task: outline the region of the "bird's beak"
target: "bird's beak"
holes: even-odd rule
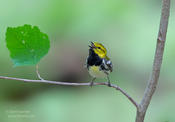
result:
[[[91,48],[96,48],[93,42],[91,42],[91,45],[88,46]]]

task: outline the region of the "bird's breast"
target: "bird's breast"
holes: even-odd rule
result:
[[[93,77],[99,78],[103,78],[107,76],[107,74],[102,70],[101,69],[99,66],[92,65],[94,66],[90,66],[89,69],[89,74]]]

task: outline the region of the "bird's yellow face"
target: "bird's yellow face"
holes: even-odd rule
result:
[[[94,51],[100,58],[106,58],[107,52],[106,48],[101,44],[97,42],[91,42],[91,46],[90,46]]]

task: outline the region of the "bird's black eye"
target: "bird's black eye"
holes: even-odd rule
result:
[[[96,48],[100,49],[102,48],[98,47]]]

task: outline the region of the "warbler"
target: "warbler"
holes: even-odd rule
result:
[[[107,55],[107,51],[105,47],[100,43],[96,42],[91,42],[91,44],[89,46],[89,56],[87,58],[86,62],[86,66],[89,72],[89,73],[93,78],[90,85],[93,86],[94,80],[97,78],[107,78],[108,82],[108,86],[111,86],[109,77],[108,75],[112,72],[113,68],[112,63]]]

